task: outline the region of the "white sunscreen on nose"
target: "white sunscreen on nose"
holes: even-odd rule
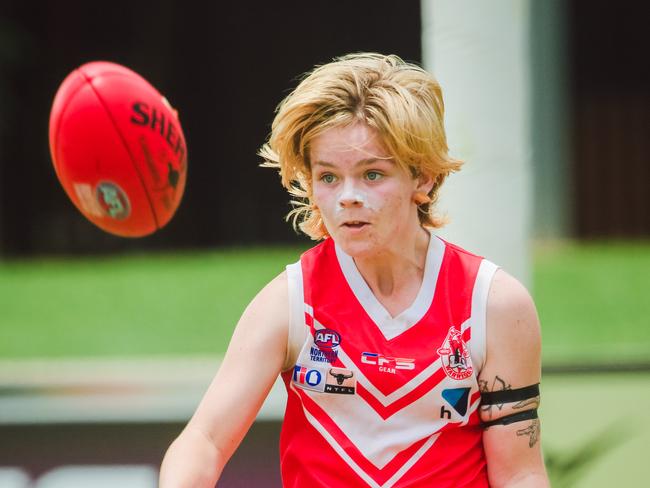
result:
[[[337,212],[341,212],[345,206],[342,202],[351,201],[356,202],[361,205],[361,206],[370,210],[376,210],[376,205],[372,204],[371,201],[372,199],[368,197],[365,193],[357,191],[351,192],[344,191],[339,197],[338,200]]]

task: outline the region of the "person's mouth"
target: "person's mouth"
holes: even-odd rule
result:
[[[365,221],[359,220],[349,220],[342,223],[341,227],[351,230],[360,230],[370,225],[370,223]]]

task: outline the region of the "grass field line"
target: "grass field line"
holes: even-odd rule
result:
[[[32,359],[0,360],[0,424],[115,422],[185,422],[189,419],[210,383],[221,362],[220,358],[201,356],[197,357],[113,358],[54,359]],[[278,379],[258,416],[262,420],[281,419],[286,395],[282,381]]]
[[[134,358],[106,358],[8,359],[0,360],[0,424],[137,421],[185,421],[189,419],[210,383],[221,362],[221,357],[209,356],[158,356]],[[610,364],[576,364],[544,366],[543,377],[562,376],[584,377],[599,373],[650,372],[650,363]],[[282,417],[286,395],[282,382],[279,378],[257,418],[277,420]]]
[[[110,384],[117,382],[146,386],[194,384],[199,383],[203,384],[213,376],[221,363],[221,356],[194,356],[126,357],[48,358],[30,358],[0,359],[0,386],[15,385],[35,386],[40,385]]]

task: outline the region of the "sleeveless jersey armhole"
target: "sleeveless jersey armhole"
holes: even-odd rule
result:
[[[472,294],[471,330],[471,344],[470,348],[472,359],[472,363],[476,366],[477,374],[481,371],[485,363],[486,358],[487,316],[487,307],[488,295],[491,283],[494,276],[499,267],[490,261],[483,259],[479,267]]]
[[[301,261],[286,266],[288,288],[289,306],[289,321],[287,351],[282,370],[285,371],[294,367],[298,356],[306,338],[307,329],[304,319],[304,304],[303,283]]]

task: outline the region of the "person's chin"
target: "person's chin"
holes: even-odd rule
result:
[[[364,258],[373,255],[376,250],[369,236],[363,236],[359,234],[351,234],[344,232],[333,236],[336,243],[346,254],[354,258]]]

